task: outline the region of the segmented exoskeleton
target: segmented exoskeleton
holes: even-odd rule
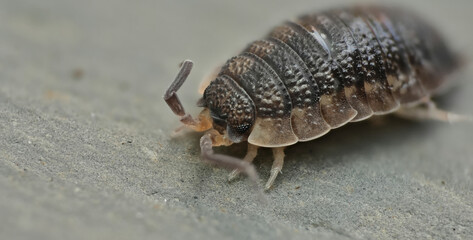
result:
[[[210,131],[201,138],[202,154],[205,159],[223,166],[237,169],[232,173],[231,179],[240,171],[244,171],[255,179],[255,171],[250,163],[254,159],[258,147],[268,147],[274,150],[275,160],[266,188],[270,187],[283,165],[283,148],[299,141],[308,141],[324,135],[331,129],[337,128],[349,122],[364,120],[373,115],[385,114],[393,112],[409,117],[456,121],[466,120],[468,118],[438,110],[429,99],[446,80],[446,76],[459,66],[459,58],[449,50],[439,34],[419,17],[399,9],[375,7],[354,7],[356,8],[335,9],[314,14],[305,15],[292,22],[287,22],[273,29],[266,38],[252,43],[240,54],[228,60],[208,85],[198,105],[205,108],[197,120],[184,113],[175,93],[190,72],[192,62],[186,61],[179,75],[166,94],[166,101],[186,125],[198,131]],[[228,145],[248,140],[250,150],[243,161],[227,156],[213,154],[211,146]]]

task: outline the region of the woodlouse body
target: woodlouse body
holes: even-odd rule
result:
[[[226,130],[231,142],[240,142],[245,140],[254,145],[266,147],[280,147],[314,139],[351,121],[360,121],[373,115],[393,112],[402,106],[415,104],[434,93],[443,82],[446,75],[457,67],[457,58],[451,53],[435,30],[416,16],[394,9],[370,8],[337,9],[320,13],[302,16],[294,22],[288,22],[275,28],[266,39],[252,43],[239,55],[230,59],[222,68],[217,77],[205,90],[202,105],[210,109],[214,127],[222,133]]]
[[[165,94],[164,99],[185,125],[197,131],[206,131],[200,142],[203,159],[224,167],[235,169],[230,176],[232,180],[241,170],[257,183],[257,174],[251,163],[256,156],[258,147],[273,147],[274,160],[270,177],[265,187],[270,188],[284,163],[284,147],[300,141],[308,141],[324,135],[331,129],[337,128],[351,121],[360,121],[376,115],[394,112],[405,117],[419,119],[434,119],[444,121],[469,121],[473,119],[437,109],[430,98],[446,80],[446,76],[459,66],[459,60],[448,48],[437,32],[429,25],[414,15],[397,9],[374,7],[359,7],[355,8],[337,9],[303,16],[292,22],[287,22],[273,29],[265,39],[253,42],[240,54],[227,61],[216,76],[206,87],[198,105],[205,108],[197,119],[187,115],[176,93],[187,77],[192,67],[192,61],[185,61],[177,77]],[[248,152],[243,160],[213,153],[212,146],[228,145],[248,140]]]

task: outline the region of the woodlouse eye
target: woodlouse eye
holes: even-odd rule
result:
[[[235,143],[238,143],[247,139],[248,136],[250,131],[249,131],[252,125],[250,124],[241,124],[236,126],[232,126],[228,125],[227,128],[227,130],[228,136],[231,141]]]
[[[241,124],[243,125],[239,125],[235,127],[231,127],[233,128],[235,132],[242,134],[246,133],[250,128],[252,126],[249,124]]]

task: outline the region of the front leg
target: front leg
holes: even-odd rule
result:
[[[252,163],[256,156],[257,156],[258,146],[254,145],[248,143],[248,148],[247,153],[245,156],[243,160],[245,162]],[[240,169],[235,169],[229,174],[228,181],[231,181],[235,179],[240,173],[241,172]]]
[[[202,159],[207,162],[215,165],[219,167],[230,169],[236,169],[241,172],[246,174],[253,183],[255,187],[255,189],[259,192],[259,196],[260,200],[265,201],[263,196],[259,190],[258,184],[259,182],[259,178],[254,165],[247,161],[243,161],[240,159],[226,155],[214,153],[213,148],[212,150],[213,145],[212,136],[210,132],[201,137],[200,141],[201,153]]]

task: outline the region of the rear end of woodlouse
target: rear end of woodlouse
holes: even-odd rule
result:
[[[435,119],[445,121],[463,121],[472,119],[437,109],[429,98],[448,80],[447,76],[459,67],[459,58],[449,49],[440,35],[435,29],[414,14],[398,9],[372,6],[335,9],[301,16],[294,21],[284,23],[272,30],[264,39],[253,42],[240,54],[227,61],[205,89],[198,105],[204,109],[197,119],[186,114],[176,94],[192,68],[192,62],[185,61],[178,76],[166,93],[165,100],[185,125],[197,131],[208,131],[201,139],[202,156],[205,160],[224,167],[235,169],[230,176],[231,180],[242,170],[256,182],[257,176],[251,161],[256,157],[258,147],[272,147],[275,160],[266,187],[270,188],[283,165],[284,147],[303,141],[313,140],[349,122],[360,121],[375,115],[387,114],[393,112],[405,117]],[[248,141],[248,152],[243,161],[229,156],[214,154],[211,146],[227,145]]]

